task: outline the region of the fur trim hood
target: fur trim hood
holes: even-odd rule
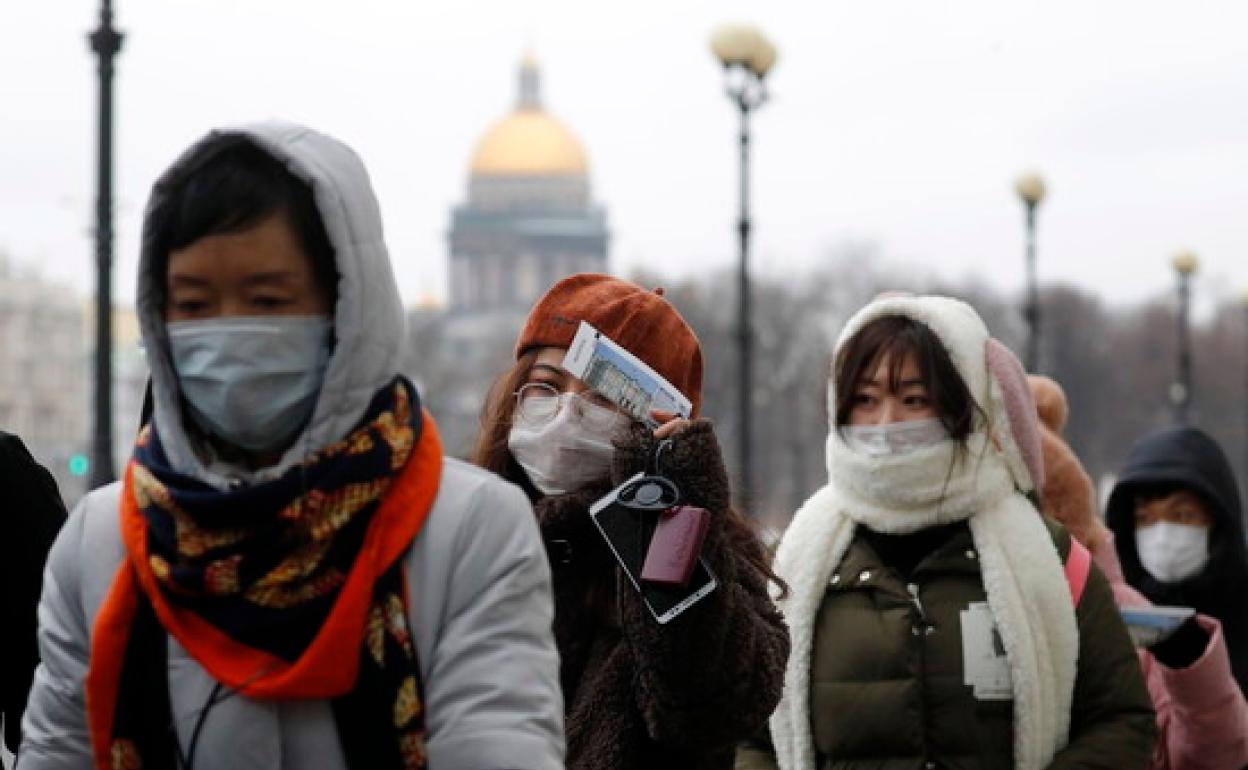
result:
[[[937,296],[889,295],[870,303],[849,320],[837,340],[834,361],[838,363],[847,343],[870,322],[890,316],[901,316],[926,324],[941,341],[971,394],[987,418],[987,424],[976,427],[985,431],[994,449],[994,455],[1004,461],[1017,487],[1025,492],[1042,487],[1044,473],[1036,408],[1024,369],[1014,354],[1000,342],[992,338],[978,313],[969,305],[957,299]],[[834,375],[828,386],[829,414],[835,414],[836,395]]]

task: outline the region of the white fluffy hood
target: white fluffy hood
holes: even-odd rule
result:
[[[959,300],[938,296],[890,295],[873,301],[850,318],[837,340],[834,360],[838,359],[849,340],[870,322],[886,317],[900,316],[925,323],[941,341],[972,396],[987,418],[987,425],[976,424],[976,432],[986,432],[994,461],[1004,462],[1019,489],[1025,492],[1035,489],[1044,472],[1039,463],[1039,436],[1030,389],[1026,385],[1025,372],[1012,353],[992,337],[979,315],[971,306]],[[828,385],[828,414],[836,414],[835,375]],[[832,426],[828,442],[840,441],[839,432]]]
[[[925,323],[938,337],[986,418],[978,420],[962,458],[953,446],[937,446],[892,458],[867,458],[848,447],[834,424],[828,435],[829,482],[797,511],[777,550],[773,568],[789,584],[789,596],[776,598],[791,631],[792,651],[786,667],[784,694],[769,724],[781,770],[817,770],[811,712],[811,673],[819,627],[816,620],[830,577],[852,541],[857,525],[889,533],[907,532],[952,521],[967,520],[978,553],[987,601],[1007,653],[1014,704],[1014,765],[1022,770],[1040,770],[1067,742],[1079,640],[1074,608],[1060,557],[1037,511],[1023,495],[1042,475],[1042,467],[1030,460],[1039,453],[1029,436],[1036,420],[1021,364],[1004,346],[991,338],[979,315],[965,303],[942,297],[891,296],[869,304],[849,321],[837,344],[837,358],[848,341],[867,324],[882,317],[901,316]],[[835,393],[829,385],[830,414],[835,414]],[[1020,444],[1036,451],[1023,455]]]
[[[339,439],[357,425],[373,395],[395,376],[405,332],[401,301],[385,244],[379,208],[363,163],[353,150],[338,140],[301,126],[279,122],[267,122],[213,131],[246,135],[310,186],[334,251],[339,280],[334,318],[336,344],[310,424],[277,465],[262,471],[262,477],[276,476],[296,462],[309,447],[315,449]],[[162,310],[165,277],[152,274],[157,257],[151,250],[150,223],[145,222],[138,277],[137,310],[152,377],[155,417],[162,445],[173,467],[221,488],[228,482],[202,463],[187,440]],[[170,176],[200,152],[199,142],[186,151],[154,185],[147,207],[148,216],[165,194]]]

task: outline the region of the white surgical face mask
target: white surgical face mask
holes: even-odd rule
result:
[[[517,415],[508,438],[509,449],[534,486],[545,495],[561,495],[576,491],[591,483],[608,478],[615,449],[611,438],[632,421],[627,416],[593,404],[582,401],[574,406],[570,401],[575,396],[564,394],[559,397],[564,401],[556,416],[545,423],[535,424],[524,421]],[[595,415],[591,420],[583,419],[581,410]]]
[[[1137,527],[1135,534],[1137,552],[1143,567],[1157,580],[1164,583],[1177,583],[1192,577],[1203,571],[1209,560],[1208,544],[1210,531],[1207,527],[1162,521],[1145,527]]]
[[[327,316],[266,316],[169,322],[166,327],[179,388],[196,423],[205,431],[240,449],[258,453],[284,449],[308,421],[319,394],[328,360],[332,322]]]
[[[874,425],[846,425],[841,428],[846,444],[856,452],[871,457],[879,457],[903,455],[947,441],[950,437],[946,428],[937,418]]]

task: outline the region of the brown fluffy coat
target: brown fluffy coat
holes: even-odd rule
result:
[[[729,487],[720,452],[709,423],[700,419],[678,434],[671,451],[664,454],[662,471],[680,485],[688,500],[709,510],[714,518],[702,552],[719,582],[718,590],[664,626],[656,622],[619,569],[587,513],[589,505],[607,491],[606,487],[540,500],[535,505],[553,566],[556,604],[555,633],[561,656],[569,770],[725,770],[732,766],[735,744],[762,727],[778,701],[789,647],[785,623],[767,595],[764,577],[744,559],[750,549],[762,549],[757,540],[731,536],[719,520],[729,514]],[[618,483],[644,468],[653,446],[653,436],[639,428],[618,448],[612,482]]]
[[[1041,422],[1041,444],[1044,466],[1044,482],[1041,492],[1042,512],[1063,524],[1079,542],[1094,551],[1105,541],[1108,532],[1097,513],[1098,506],[1094,485],[1077,457],[1061,435],[1068,418],[1068,404],[1064,391],[1058,383],[1047,377],[1033,375],[1028,378]]]

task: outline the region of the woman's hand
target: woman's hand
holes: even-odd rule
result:
[[[685,495],[686,501],[715,513],[724,513],[730,505],[729,484],[720,449],[710,422],[703,418],[689,420],[655,410],[652,414],[659,427],[653,430],[639,422],[634,422],[627,432],[615,440],[617,449],[612,472],[613,483],[619,485],[639,471],[652,470],[659,443],[668,439],[673,439],[671,446],[660,453],[658,471],[678,484]]]
[[[690,420],[680,417],[675,413],[658,410],[652,410],[651,415],[660,425],[654,432],[655,438],[659,440],[670,438],[686,428],[691,424]]]

